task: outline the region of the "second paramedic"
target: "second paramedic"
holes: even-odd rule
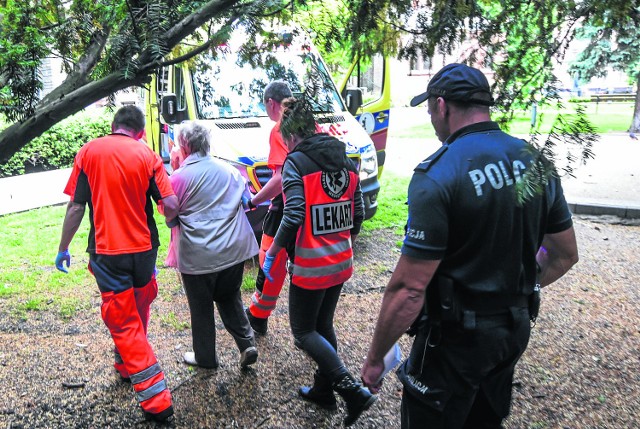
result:
[[[282,178],[281,174],[283,165],[288,153],[287,147],[282,138],[280,131],[280,122],[282,111],[282,100],[292,96],[291,89],[285,81],[277,80],[267,85],[264,91],[263,99],[267,113],[270,119],[276,122],[270,134],[269,145],[268,167],[273,171],[273,175],[265,185],[248,203],[249,209],[253,209],[260,204],[271,199],[270,206],[263,223],[263,232],[259,255],[260,267],[264,264],[265,251],[270,247],[283,215]],[[268,326],[268,318],[275,307],[286,276],[287,249],[283,249],[275,256],[271,270],[272,280],[266,279],[261,268],[259,268],[256,281],[256,290],[252,297],[250,305],[246,310],[248,318],[255,333],[261,335],[266,335]]]

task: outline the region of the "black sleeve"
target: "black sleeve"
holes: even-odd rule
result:
[[[155,177],[152,177],[150,180],[148,193],[153,199],[156,203],[156,204],[163,198],[158,186],[155,180]]]
[[[351,234],[355,235],[359,234],[365,215],[365,210],[363,197],[359,179],[358,180],[357,187],[354,196],[354,225],[351,230]]]
[[[567,230],[573,225],[571,213],[566,202],[561,184],[560,179],[554,177],[550,182],[547,188],[547,197],[549,201],[549,209],[547,227],[545,233],[558,233]]]
[[[274,242],[282,247],[286,247],[288,243],[295,241],[296,235],[298,230],[303,223],[306,211],[304,192],[304,184],[300,173],[294,163],[287,159],[284,164],[282,171],[282,184],[286,202],[284,208],[283,217],[277,232],[274,238]]]
[[[73,202],[79,204],[86,204],[91,202],[91,190],[89,184],[88,178],[84,171],[81,171],[78,177],[73,198]]]

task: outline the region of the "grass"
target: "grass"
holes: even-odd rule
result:
[[[19,213],[0,216],[0,305],[16,317],[27,319],[30,314],[50,310],[66,321],[79,312],[89,310],[98,293],[95,281],[87,269],[88,259],[86,249],[89,224],[87,213],[70,246],[71,264],[68,274],[57,271],[54,265],[66,206],[52,206]],[[409,179],[386,173],[382,177],[378,211],[374,218],[364,223],[363,234],[373,235],[378,228],[393,228],[396,233],[402,235],[406,219],[406,193]],[[160,299],[169,301],[181,291],[182,287],[174,269],[161,267],[166,256],[170,233],[161,215],[155,215],[159,229],[161,245],[158,254],[158,278]],[[257,272],[257,259],[247,261],[241,290],[252,291],[255,287],[255,280]],[[183,323],[170,315],[162,322],[171,326],[184,328]]]
[[[599,103],[588,102],[580,104],[585,108],[585,112],[598,133],[621,132],[626,132],[632,121],[634,109],[634,104],[629,102]],[[397,136],[401,138],[417,137],[424,138],[437,138],[426,114],[424,121],[418,125],[400,131]],[[508,132],[518,135],[526,135],[530,133],[531,117],[531,110],[518,112],[509,126]],[[537,120],[540,126],[540,132],[544,134],[549,132],[559,110],[547,107],[538,109]],[[573,116],[577,103],[571,103],[565,102],[563,112],[569,118]]]
[[[177,331],[186,330],[191,328],[189,321],[179,319],[175,313],[172,311],[168,313],[164,313],[160,314],[160,320],[162,325],[170,327]]]
[[[609,103],[597,103],[588,102],[579,104],[585,109],[588,118],[595,128],[597,133],[620,132],[624,132],[629,128],[633,116],[634,104],[625,102]],[[509,131],[514,134],[528,134],[531,121],[531,111],[518,114],[510,126]],[[546,108],[539,112],[538,120],[541,124],[540,133],[548,133],[556,116],[560,112],[556,109]],[[564,103],[565,110],[563,111],[567,118],[571,118],[575,116],[574,111],[578,103]]]
[[[242,280],[241,291],[251,291],[255,290],[256,278],[258,270],[258,262],[256,258],[253,259],[245,263],[245,268],[244,275]]]
[[[404,234],[403,229],[406,223],[407,215],[407,190],[410,178],[406,177],[401,177],[390,172],[383,172],[380,181],[381,188],[378,201],[378,209],[374,217],[370,219],[363,224],[362,234],[369,235],[378,229],[387,228],[393,228],[395,233]]]
[[[57,271],[54,265],[66,206],[52,206],[9,215],[0,216],[0,300],[9,302],[8,310],[18,317],[24,318],[30,313],[48,310],[55,311],[62,319],[71,319],[77,312],[90,308],[91,299],[97,292],[95,281],[86,268],[89,256],[85,253],[89,228],[88,213],[85,217],[70,246],[71,264],[68,274]],[[161,242],[165,244],[159,250],[159,264],[164,259],[169,236],[169,229],[160,227]],[[162,225],[162,217],[158,214],[158,223]],[[172,283],[179,285],[175,276]]]
[[[57,250],[65,208],[59,206],[39,209],[21,213],[0,217],[0,241],[2,248],[0,252],[0,298],[11,298],[15,303],[13,309],[18,315],[30,312],[54,309],[64,318],[72,317],[76,308],[82,307],[77,292],[85,289],[91,283],[85,270],[71,270],[68,276],[56,271],[53,263]],[[71,249],[74,264],[77,269],[87,261],[84,249],[88,228],[88,219],[83,224]]]

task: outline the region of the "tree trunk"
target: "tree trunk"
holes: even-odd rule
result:
[[[114,73],[100,80],[89,83],[65,96],[38,108],[34,114],[24,121],[15,123],[0,133],[0,162],[5,162],[18,151],[30,140],[41,135],[45,131],[63,119],[80,111],[93,102],[120,90],[136,85],[140,85],[144,83],[145,76],[138,77],[134,80],[124,78],[122,73]]]
[[[633,133],[640,133],[640,75],[639,73],[636,82],[636,92],[634,112],[632,122],[628,132]]]
[[[83,55],[79,70],[74,70],[70,79],[65,80],[60,89],[56,89],[40,103],[33,115],[22,122],[17,122],[0,132],[0,162],[5,162],[32,139],[39,136],[60,121],[80,111],[90,104],[115,92],[133,86],[139,86],[150,80],[149,74],[161,64],[150,51],[142,53],[139,59],[143,65],[135,76],[126,80],[122,73],[114,73],[98,81],[86,82],[86,78],[97,61],[106,41],[108,31],[95,33],[90,49]],[[203,5],[198,11],[193,13],[174,25],[163,37],[168,52],[186,37],[194,32],[209,20],[226,12],[238,4],[241,0],[211,0]]]

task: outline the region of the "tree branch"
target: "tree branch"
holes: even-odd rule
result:
[[[155,64],[151,64],[143,66],[142,68],[149,68],[149,66],[155,67],[164,67],[172,65],[181,63],[190,59],[194,57],[207,50],[213,43],[217,42],[216,36],[222,31],[227,28],[230,27],[237,17],[233,17],[226,22],[218,32],[206,42],[198,47],[179,57],[160,63],[159,66]]]
[[[186,37],[191,34],[213,17],[231,9],[242,1],[240,0],[212,0],[203,6],[199,11],[192,14],[185,18],[177,24],[166,33],[165,40],[167,48],[171,50]]]
[[[123,78],[122,73],[115,72],[98,81],[91,82],[60,98],[51,101],[43,107],[38,109],[26,121],[15,123],[0,133],[0,160],[7,160],[22,147],[24,143],[40,135],[61,120],[78,112],[94,101],[108,96],[113,93],[132,86],[141,86],[149,76],[138,75],[131,79],[127,80]]]
[[[106,44],[111,27],[105,27],[105,30],[97,30],[93,35],[86,51],[74,67],[74,69],[66,78],[61,85],[56,88],[41,100],[38,106],[39,108],[45,106],[54,100],[62,97],[80,87],[88,82],[89,75],[100,59],[102,53]]]

